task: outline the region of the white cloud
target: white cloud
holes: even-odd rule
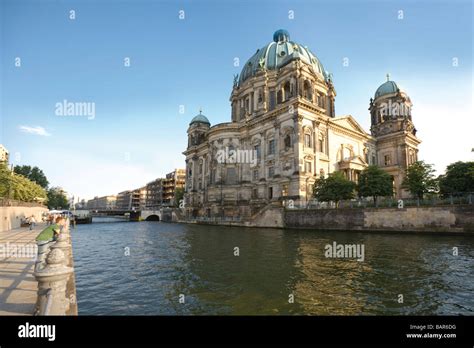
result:
[[[51,136],[51,134],[46,131],[45,128],[44,128],[40,126],[28,126],[23,125],[19,126],[20,131],[24,132],[25,133],[33,134],[43,136]]]
[[[61,163],[61,167],[59,171],[53,171],[48,169],[58,165],[54,161],[47,158],[43,159],[44,168],[47,168],[48,178],[52,184],[62,186],[69,194],[86,199],[90,199],[95,196],[114,195],[122,191],[139,188],[159,176],[151,171],[143,165],[135,165],[125,162],[113,162],[93,155],[81,154],[75,152],[74,156],[63,158]]]
[[[472,139],[472,131],[474,124],[471,110],[469,105],[461,106],[453,104],[430,104],[418,101],[416,105],[416,109],[413,113],[414,122],[416,127],[419,131],[418,135],[422,141],[420,148],[419,159],[425,160],[425,162],[434,164],[439,174],[444,172],[447,165],[457,161],[473,161],[474,159],[471,150],[474,146]]]

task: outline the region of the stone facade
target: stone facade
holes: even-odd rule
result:
[[[257,51],[245,65],[239,77],[235,77],[231,97],[231,122],[218,124],[211,127],[209,120],[201,113],[192,120],[188,129],[188,146],[184,154],[186,158],[186,179],[185,200],[187,217],[239,216],[249,218],[268,204],[290,200],[298,204],[305,204],[311,197],[315,180],[335,171],[342,171],[349,180],[357,181],[361,171],[370,164],[377,164],[393,176],[395,197],[403,197],[407,194],[400,189],[402,175],[408,164],[417,159],[417,147],[420,142],[416,137],[410,110],[403,114],[395,113],[385,105],[399,102],[411,108],[411,99],[392,81],[388,81],[380,86],[370,104],[372,119],[371,135],[367,133],[351,115],[335,116],[336,91],[330,74],[326,72],[316,56],[306,47],[289,40],[289,34],[282,29],[274,34],[274,41]]]
[[[301,210],[297,209],[284,211],[284,228],[309,228],[317,230],[372,231],[428,232],[465,233],[474,233],[474,205],[466,206],[413,207],[400,209],[396,208],[336,209]]]

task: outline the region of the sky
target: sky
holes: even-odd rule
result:
[[[450,0],[442,1],[216,1],[118,1],[0,0],[0,142],[9,150],[12,164],[37,166],[44,171],[52,186],[60,186],[77,199],[88,199],[139,187],[185,165],[183,152],[187,145],[186,130],[191,119],[202,109],[212,124],[230,121],[230,96],[233,78],[256,51],[271,41],[274,31],[281,28],[289,31],[291,40],[308,47],[320,60],[326,70],[332,73],[337,94],[335,107],[337,116],[351,114],[368,132],[370,127],[369,101],[388,73],[409,95],[413,103],[412,116],[421,141],[419,158],[433,164],[440,174],[447,165],[458,160],[474,160],[473,121],[473,7],[471,1]],[[59,109],[64,100],[75,103],[94,103],[94,113],[70,116]]]

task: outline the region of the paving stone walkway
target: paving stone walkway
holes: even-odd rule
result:
[[[33,275],[35,262],[35,237],[45,228],[45,224],[40,223],[32,231],[27,228],[20,228],[12,230],[0,232],[0,315],[33,315],[37,296],[37,288],[38,284]]]

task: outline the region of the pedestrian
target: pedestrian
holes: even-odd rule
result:
[[[56,224],[59,226],[61,234],[66,228],[66,226],[67,220],[61,216],[58,216],[56,219]]]
[[[29,219],[30,229],[30,230],[34,230],[32,229],[34,228],[36,223],[36,220],[33,214]]]

